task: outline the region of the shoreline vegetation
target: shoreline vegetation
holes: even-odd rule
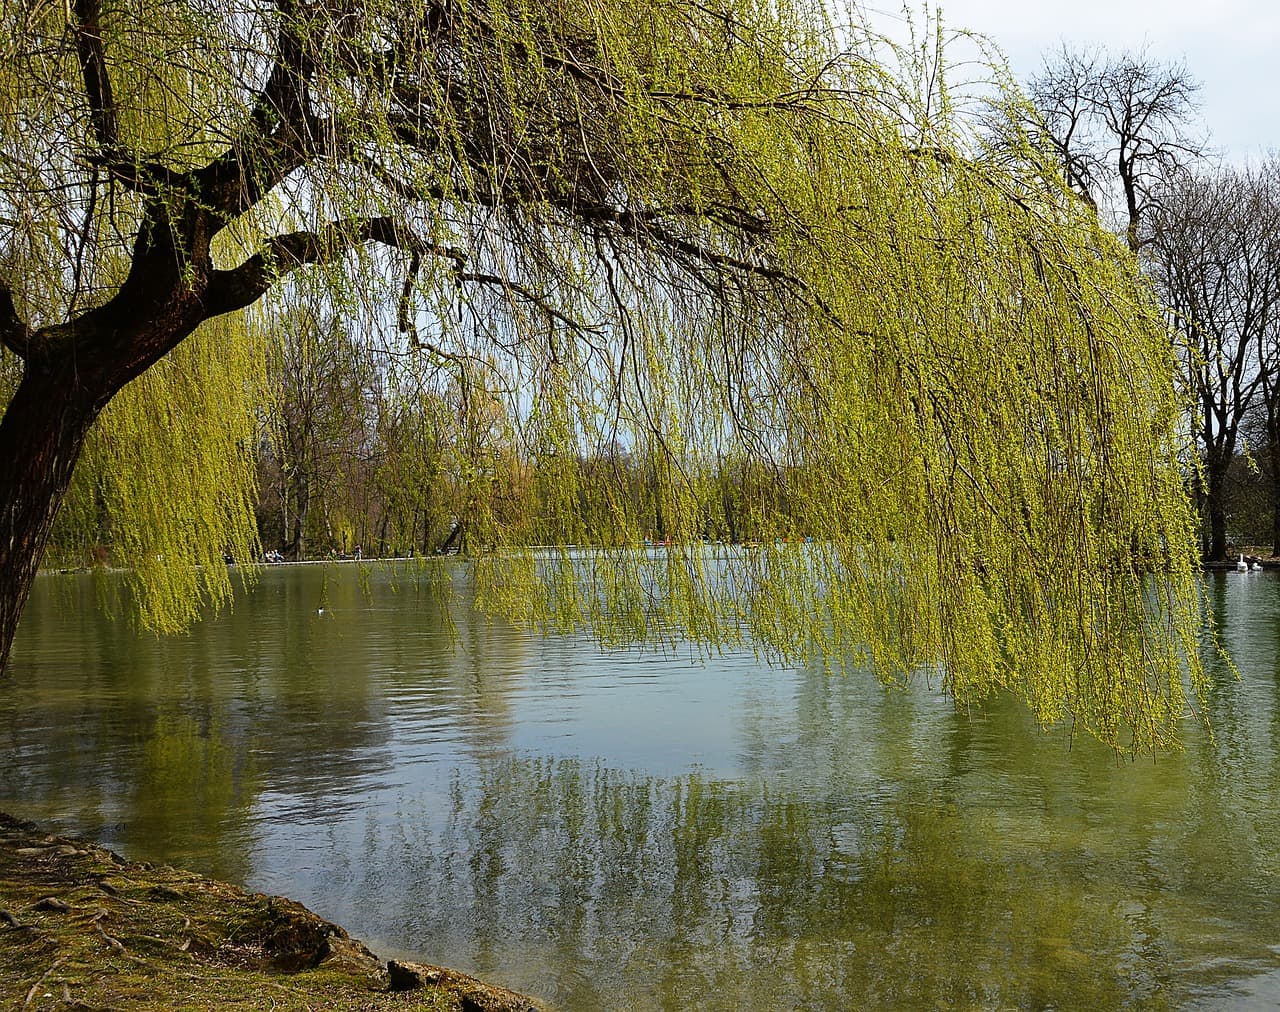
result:
[[[539,1001],[447,968],[393,961],[386,964],[344,930],[288,899],[256,893],[172,867],[129,861],[93,843],[45,833],[37,826],[0,812],[0,998],[12,1009],[173,1009],[270,1008],[279,1012],[316,1009],[347,1010],[428,1009],[437,1012],[543,1012]]]
[[[302,559],[257,559],[250,565],[265,569],[281,567],[314,566],[352,564],[373,564],[433,561],[458,556],[437,554],[427,555],[369,555],[355,556],[343,554],[336,556],[324,556]],[[1270,547],[1254,546],[1233,547],[1226,560],[1201,560],[1200,567],[1204,571],[1234,570],[1241,554],[1251,563],[1256,561],[1264,570],[1280,569],[1280,555],[1274,554]],[[53,565],[39,569],[40,575],[70,575],[92,572],[97,566],[63,566]],[[647,542],[634,546],[639,549],[669,548],[670,542]],[[714,542],[714,544],[732,547],[760,547],[757,542]],[[555,550],[577,546],[533,545],[528,548],[536,551]],[[125,572],[128,568],[119,565],[99,564],[109,572]],[[800,538],[780,543],[803,544]],[[229,562],[228,566],[237,567],[241,564]]]

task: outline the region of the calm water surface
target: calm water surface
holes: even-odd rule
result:
[[[158,639],[102,615],[94,577],[42,576],[26,613],[0,703],[0,807],[68,833],[91,836],[135,859],[170,862],[299,899],[381,952],[450,964],[543,997],[561,1009],[840,1009],[862,1007],[1275,1007],[1280,996],[1280,578],[1267,573],[1214,577],[1208,590],[1243,678],[1219,677],[1211,737],[1189,722],[1184,752],[1131,762],[1087,742],[1037,731],[1015,704],[962,715],[928,686],[886,690],[867,675],[772,669],[743,654],[693,664],[688,657],[601,652],[584,640],[538,637],[461,612],[453,637],[418,570],[327,566],[274,568],[235,608],[183,638]]]

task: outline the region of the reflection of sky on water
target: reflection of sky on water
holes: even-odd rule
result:
[[[138,636],[89,608],[90,581],[42,579],[20,634],[9,692],[0,702],[0,807],[98,838],[138,858],[175,861],[300,899],[388,953],[453,963],[548,997],[563,1007],[843,1008],[874,1004],[1093,1006],[1280,998],[1274,867],[1279,867],[1280,581],[1267,574],[1211,579],[1208,594],[1243,679],[1220,678],[1212,740],[1189,723],[1187,750],[1155,760],[1120,760],[1089,742],[1036,731],[1022,710],[1003,701],[964,716],[927,686],[887,691],[865,675],[772,669],[739,652],[694,665],[688,657],[599,651],[573,638],[540,639],[462,613],[454,639],[441,628],[429,588],[375,568],[270,569],[249,601],[179,640]]]

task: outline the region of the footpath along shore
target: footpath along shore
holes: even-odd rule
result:
[[[127,861],[98,845],[54,835],[0,812],[0,1006],[15,1009],[203,1009],[344,1010],[427,1009],[442,1012],[542,1012],[541,1002],[446,968],[393,961],[385,964],[342,929],[287,898],[266,896],[170,867]]]

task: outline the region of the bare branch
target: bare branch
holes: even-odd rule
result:
[[[1141,53],[1113,56],[1101,50],[1081,52],[1065,47],[1049,58],[1029,84],[1030,97],[1041,115],[1044,133],[1060,163],[1067,182],[1094,206],[1106,205],[1111,187],[1122,208],[1117,225],[1135,254],[1146,242],[1142,221],[1152,205],[1152,192],[1166,173],[1201,156],[1204,142],[1188,134],[1186,125],[1196,110],[1199,85],[1182,64],[1160,64]]]
[[[412,311],[412,295],[421,265],[421,252],[413,251],[397,305],[397,315],[398,329],[403,333],[409,334],[414,343],[418,344],[418,337]]]
[[[589,326],[577,320],[558,309],[544,296],[539,295],[526,287],[509,279],[494,274],[459,271],[456,276],[460,282],[471,282],[500,287],[507,295],[513,295],[535,306],[549,317],[562,323],[574,331],[580,333],[599,332],[599,328]]]

